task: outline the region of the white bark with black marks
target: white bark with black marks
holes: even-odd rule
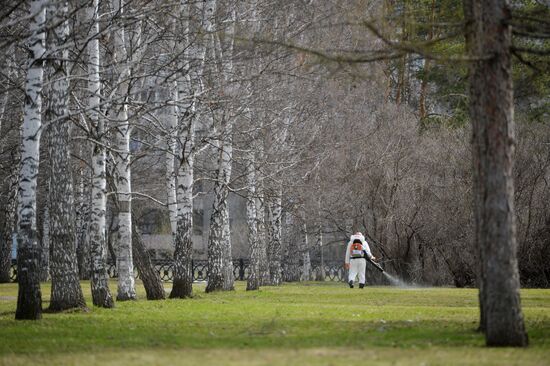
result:
[[[192,241],[193,227],[193,199],[195,148],[195,136],[196,120],[194,114],[195,110],[196,96],[202,73],[205,52],[204,41],[190,45],[188,36],[191,30],[189,21],[192,11],[192,3],[182,3],[181,9],[183,29],[186,43],[184,51],[184,59],[177,82],[178,114],[178,141],[180,145],[177,150],[179,152],[178,159],[179,167],[177,171],[176,203],[177,213],[176,232],[174,238],[174,279],[170,298],[186,298],[192,296],[193,271],[192,266],[193,245]],[[206,11],[203,14],[203,19],[207,17],[209,22],[213,14]],[[197,9],[202,10],[201,3]],[[194,76],[192,81],[191,72]]]
[[[268,245],[268,257],[270,281],[269,284],[273,286],[278,286],[282,284],[282,214],[282,189],[279,184],[276,190],[273,198],[269,202],[269,229],[270,237]]]
[[[247,151],[246,166],[246,181],[248,189],[247,190],[246,213],[248,232],[249,260],[249,275],[247,281],[247,291],[254,290],[258,290],[260,286],[261,275],[260,271],[261,249],[258,234],[257,206],[256,201],[256,187],[257,183],[256,178],[254,151]]]
[[[42,125],[42,101],[41,94],[43,86],[45,42],[45,15],[47,0],[31,0],[29,11],[30,20],[29,25],[30,34],[27,40],[29,55],[27,63],[27,74],[25,82],[25,102],[21,141],[21,163],[19,177],[18,204],[18,228],[17,232],[18,250],[18,298],[15,319],[40,319],[42,312],[42,302],[39,278],[40,247],[37,239],[36,208],[37,182],[39,163],[39,150]]]
[[[126,101],[129,93],[129,85],[130,69],[128,64],[125,37],[125,25],[120,18],[113,34],[114,46],[114,53],[113,58],[118,77],[116,96],[119,102],[114,104],[114,119],[116,124],[115,139],[114,143],[117,150],[115,154],[116,167],[115,182],[117,192],[118,208],[118,221],[119,225],[116,250],[117,260],[116,266],[118,274],[117,301],[135,300],[136,296],[132,248],[131,190],[130,142],[131,128],[128,118],[128,105]],[[124,0],[111,0],[113,11],[121,18],[124,13]]]
[[[166,179],[167,201],[172,238],[174,245],[177,231],[178,207],[177,202],[176,165],[175,167],[177,148],[177,134],[178,116],[176,104],[178,100],[178,85],[176,80],[171,83],[171,93],[170,103],[172,104],[165,108],[165,116],[167,132],[166,140],[167,144],[166,157]]]
[[[89,63],[88,67],[89,77],[88,86],[90,95],[89,99],[90,117],[93,137],[96,142],[93,146],[92,161],[92,185],[91,192],[92,198],[90,216],[90,270],[92,299],[95,306],[110,308],[114,307],[114,301],[108,286],[108,275],[106,265],[106,153],[103,143],[105,139],[104,121],[100,114],[100,98],[101,94],[100,83],[100,58],[99,41],[98,6],[99,0],[93,0],[92,6],[88,8],[88,18],[92,23],[90,30],[92,37],[88,44]]]
[[[48,10],[49,23],[58,25],[50,32],[49,59],[51,74],[49,80],[49,95],[45,116],[46,120],[49,124],[48,128],[50,164],[48,205],[50,222],[51,256],[50,260],[51,292],[49,311],[60,311],[75,308],[85,307],[85,303],[79,280],[76,250],[76,228],[70,145],[70,121],[68,115],[69,90],[68,59],[69,53],[66,47],[69,34],[68,11],[68,2],[64,1],[52,3]]]
[[[214,199],[210,223],[208,246],[208,271],[206,292],[210,292],[218,290],[223,290],[228,287],[223,276],[228,272],[224,269],[228,267],[226,255],[229,246],[230,249],[230,238],[228,230],[223,227],[229,223],[227,202],[228,192],[228,185],[231,173],[232,153],[232,142],[230,141],[232,133],[232,122],[226,121],[223,127],[223,131],[224,141],[220,142],[218,157],[218,164],[217,177],[214,189]]]
[[[228,201],[228,187],[232,172],[233,148],[233,130],[234,118],[231,114],[232,108],[232,100],[225,106],[227,110],[221,115],[220,136],[221,140],[218,144],[219,153],[218,158],[218,168],[214,191],[215,196],[210,224],[210,233],[213,234],[208,243],[208,279],[207,292],[218,290],[234,290],[234,281],[231,236]],[[221,41],[218,35],[213,39],[214,54],[221,59],[221,66],[218,72],[222,75],[219,79],[223,82],[222,87],[226,96],[231,97],[235,95],[235,88],[233,77],[233,54],[236,13],[233,9],[226,29],[224,41],[228,43],[227,50],[223,51],[221,45]]]
[[[255,139],[254,144],[257,157],[254,161],[256,192],[255,197],[257,226],[258,238],[257,238],[259,249],[259,279],[260,285],[265,285],[269,284],[270,280],[268,258],[268,247],[267,234],[265,198],[265,190],[264,181],[261,175],[263,170],[261,169],[265,159],[262,123],[260,125],[260,130]]]

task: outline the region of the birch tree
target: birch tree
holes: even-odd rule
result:
[[[268,232],[270,233],[268,245],[268,257],[270,281],[269,284],[273,286],[278,286],[282,284],[282,205],[282,187],[278,183],[274,190],[273,196],[269,201],[268,205],[269,211],[269,228]]]
[[[120,101],[114,104],[114,120],[116,124],[115,139],[116,152],[115,156],[116,164],[116,180],[117,198],[119,203],[118,216],[117,255],[117,267],[118,277],[117,300],[123,301],[136,299],[133,259],[132,254],[131,186],[130,147],[130,140],[131,128],[128,118],[128,106],[127,101],[129,90],[130,69],[128,63],[128,56],[125,39],[125,25],[122,19],[124,12],[124,0],[112,0],[111,5],[114,12],[120,18],[113,35],[114,54],[113,59],[118,77],[115,96]]]
[[[159,275],[154,266],[147,252],[140,233],[137,229],[137,225],[134,225],[134,229],[132,233],[133,237],[132,248],[138,271],[146,292],[146,298],[149,300],[160,300],[165,299],[165,294],[164,287]]]
[[[175,167],[177,150],[178,112],[176,104],[178,100],[178,85],[176,80],[169,83],[170,105],[164,108],[164,117],[166,121],[166,145],[167,149],[165,154],[166,176],[166,202],[169,213],[170,225],[173,243],[175,244],[177,229],[178,213],[176,181],[177,176]],[[175,49],[175,43],[172,48]]]
[[[226,276],[232,276],[232,262],[230,258],[231,239],[226,225],[229,225],[229,213],[227,204],[228,186],[230,180],[233,151],[232,139],[233,135],[233,124],[232,115],[223,113],[219,129],[219,139],[216,146],[218,150],[217,169],[214,190],[214,199],[210,221],[208,245],[208,270],[206,292],[229,289],[233,288],[232,280]],[[213,41],[213,50],[217,51],[215,55],[221,56],[222,62],[220,73],[223,81],[222,88],[225,87],[226,95],[232,96],[231,86],[227,85],[233,65],[231,60],[233,47],[234,18],[235,14],[233,14],[232,24],[228,27],[229,45],[226,56],[229,59],[223,60],[221,45],[216,46],[215,38]],[[231,267],[231,275],[227,269]]]
[[[77,257],[79,276],[81,280],[90,280],[90,261],[89,238],[90,199],[89,184],[85,184],[87,179],[83,168],[78,169],[77,198],[76,226],[77,240]]]
[[[69,87],[68,62],[69,54],[67,44],[69,34],[68,7],[68,1],[58,1],[48,8],[49,23],[55,25],[51,32],[49,48],[49,56],[52,72],[49,79],[49,98],[45,114],[46,120],[49,124],[49,148],[50,164],[48,205],[50,218],[51,258],[51,268],[50,272],[52,283],[49,309],[53,311],[60,311],[73,308],[86,307],[79,280],[76,251],[75,207],[71,169],[70,132],[70,122],[68,118]]]
[[[299,264],[300,253],[298,244],[296,243],[295,222],[296,221],[291,212],[287,211],[285,213],[285,252],[284,260],[285,264],[284,271],[284,280],[288,282],[296,282],[300,280],[301,271]]]
[[[230,10],[229,24],[226,29],[226,36],[228,46],[225,53],[222,53],[220,44],[218,52],[222,57],[222,67],[224,84],[223,88],[224,94],[230,98],[227,108],[228,112],[222,118],[222,127],[223,135],[222,142],[223,158],[220,154],[218,178],[222,178],[222,190],[225,190],[225,202],[221,204],[222,216],[222,264],[223,290],[230,291],[234,289],[234,279],[232,253],[232,248],[229,207],[227,200],[228,194],[228,186],[231,179],[233,158],[233,141],[234,117],[231,113],[235,111],[233,103],[233,99],[236,94],[236,82],[233,75],[234,71],[234,41],[236,22],[236,9]],[[231,6],[237,7],[236,2]]]
[[[14,230],[16,213],[17,191],[17,178],[19,165],[14,153],[11,157],[12,164],[8,170],[9,174],[6,180],[7,184],[7,191],[3,209],[3,221],[0,230],[2,234],[0,238],[0,283],[5,283],[10,282],[11,255],[12,237]],[[13,63],[12,56],[14,46],[10,46],[7,51],[5,62],[1,65],[7,69],[6,76],[3,80],[6,86],[0,101],[0,150],[4,150],[8,141],[9,131],[4,121],[6,116],[6,108],[10,100],[10,91],[7,86],[7,83],[12,76]]]
[[[47,202],[44,208],[42,216],[42,237],[40,242],[41,246],[40,267],[40,278],[41,282],[47,282],[50,278],[50,243],[51,245],[50,230],[51,224],[50,215],[49,202]],[[48,184],[48,189],[50,186]],[[50,189],[47,190],[50,191]]]
[[[303,238],[300,242],[300,247],[299,249],[302,260],[302,264],[301,279],[303,281],[309,281],[311,273],[311,263],[309,249],[309,240],[308,229],[306,221],[305,215],[304,213],[302,219],[304,220],[302,224],[302,232]]]
[[[272,170],[278,171],[282,166],[277,162],[269,172],[269,176],[274,175],[270,178],[271,194],[268,204],[269,220],[269,224],[268,233],[270,233],[267,251],[269,265],[270,285],[277,286],[281,285],[283,280],[282,265],[283,258],[282,235],[283,231],[282,218],[283,182]],[[275,128],[271,128],[269,135],[272,141],[270,150],[271,160],[279,162],[285,151],[285,146],[290,119],[286,113],[280,126],[275,125]]]
[[[259,255],[259,270],[260,284],[265,285],[270,282],[270,278],[267,251],[268,251],[267,237],[266,213],[266,206],[265,187],[264,180],[262,176],[262,165],[265,164],[264,143],[263,118],[258,127],[258,133],[254,142],[257,157],[254,162],[255,162],[256,177],[260,177],[256,181],[256,197],[255,201],[256,205],[257,229],[258,233]]]
[[[224,230],[224,226],[229,223],[228,209],[227,204],[228,190],[227,185],[230,179],[232,159],[232,144],[230,140],[232,132],[232,122],[225,120],[222,124],[222,129],[224,133],[223,140],[220,144],[218,154],[218,166],[214,190],[214,200],[210,222],[208,246],[208,283],[206,288],[206,292],[210,292],[227,288],[224,278],[225,273],[224,268],[229,265],[226,252],[230,247],[230,237],[227,229]]]
[[[247,191],[246,212],[248,231],[248,242],[250,255],[249,274],[247,281],[247,291],[254,290],[258,290],[260,286],[261,275],[260,270],[261,252],[261,246],[258,235],[258,228],[256,196],[256,178],[254,150],[250,148],[247,154],[245,171],[246,177]]]
[[[19,176],[18,215],[18,228],[17,232],[18,250],[18,298],[15,319],[40,319],[42,314],[42,303],[39,274],[40,247],[37,239],[36,198],[40,139],[42,124],[41,116],[42,108],[42,102],[41,93],[43,85],[45,44],[45,15],[47,0],[31,0],[29,10],[29,28],[30,34],[27,40],[27,46],[29,50],[29,57],[27,61],[27,74],[25,82],[25,102],[21,141],[21,166]]]
[[[19,163],[16,162],[13,168],[10,176],[8,180],[8,192],[4,209],[4,223],[2,237],[0,240],[0,283],[6,283],[11,281],[10,275],[11,261],[11,256],[12,236],[15,230],[15,224],[17,209],[16,210],[17,196]]]
[[[195,137],[196,119],[194,115],[196,99],[196,94],[199,90],[200,80],[204,63],[206,48],[204,43],[190,43],[191,25],[190,21],[193,10],[202,13],[201,24],[206,33],[205,39],[211,37],[213,19],[216,7],[216,1],[207,1],[203,6],[199,5],[195,10],[190,2],[182,3],[181,11],[185,45],[184,56],[177,82],[178,118],[178,135],[179,151],[178,160],[179,166],[177,174],[177,218],[176,233],[174,241],[174,280],[170,298],[184,298],[192,296],[192,287],[193,277],[192,260],[193,206],[194,167],[195,161]],[[191,75],[192,70],[196,70],[193,74],[193,79]]]
[[[106,159],[104,119],[100,114],[101,89],[100,78],[99,22],[99,0],[93,0],[91,6],[87,8],[88,19],[91,23],[90,32],[91,36],[87,47],[89,60],[88,67],[89,78],[88,82],[89,96],[89,109],[90,129],[94,140],[92,152],[92,183],[91,194],[92,198],[90,216],[90,236],[91,288],[93,305],[112,309],[114,302],[108,284],[108,276],[106,268]]]

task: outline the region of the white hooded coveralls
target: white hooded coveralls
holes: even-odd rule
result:
[[[348,279],[348,282],[353,282],[358,275],[359,277],[359,283],[364,285],[366,281],[365,277],[366,263],[366,259],[362,258],[352,258],[350,252],[353,241],[357,239],[361,240],[362,244],[362,248],[366,253],[367,256],[371,259],[374,257],[371,253],[370,248],[367,242],[362,234],[355,234],[351,236],[346,249],[345,262],[346,264],[350,264]]]

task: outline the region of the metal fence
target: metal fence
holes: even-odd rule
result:
[[[344,281],[346,273],[343,267],[343,263],[339,261],[324,262],[324,281]],[[162,280],[168,282],[173,280],[174,276],[174,266],[172,260],[154,260],[153,263]],[[249,259],[238,258],[233,260],[233,272],[236,280],[247,281],[249,274]],[[205,281],[207,277],[207,273],[208,267],[207,260],[192,260],[193,276],[194,281]],[[312,261],[312,279],[317,280],[323,278],[322,275],[321,263]],[[118,276],[115,263],[108,263],[107,270],[110,278],[115,278]],[[10,276],[13,281],[17,282],[17,268],[16,261],[12,261]],[[136,269],[135,276],[139,279],[139,273]]]

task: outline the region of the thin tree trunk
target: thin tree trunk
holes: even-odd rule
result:
[[[260,287],[260,262],[261,250],[258,236],[257,221],[256,188],[257,183],[254,160],[254,151],[247,152],[248,156],[246,162],[246,180],[248,188],[248,195],[246,203],[246,212],[248,231],[249,261],[249,274],[247,282],[247,291],[252,290],[258,290]]]
[[[261,133],[256,136],[255,146],[256,145],[257,158],[254,166],[256,178],[256,211],[258,238],[257,238],[259,249],[259,279],[260,285],[267,285],[270,281],[268,258],[267,250],[268,250],[266,216],[265,213],[265,196],[263,179],[259,176],[261,173],[260,165],[264,162],[264,147],[263,134]]]
[[[88,192],[85,192],[84,182],[85,178],[83,169],[79,169],[78,196],[78,207],[76,223],[77,231],[77,257],[79,276],[80,280],[90,280],[89,232],[89,225],[90,213],[89,196]]]
[[[132,251],[131,189],[130,146],[130,138],[131,130],[128,119],[128,106],[126,102],[129,89],[129,80],[130,72],[128,64],[125,39],[124,23],[120,21],[113,35],[115,52],[113,58],[118,71],[118,82],[116,96],[121,100],[120,104],[116,105],[115,118],[117,125],[115,136],[117,151],[115,155],[116,165],[116,178],[117,198],[119,203],[118,216],[119,228],[117,242],[117,261],[116,265],[118,274],[117,301],[136,300],[136,295]],[[124,0],[112,0],[113,11],[120,17],[124,12]]]
[[[133,225],[134,229],[132,232],[133,244],[132,242],[133,257],[135,261],[139,276],[143,283],[146,293],[147,300],[160,300],[165,299],[165,293],[163,283],[150,258],[142,239],[141,235],[137,229],[137,225]]]
[[[10,277],[11,259],[12,236],[14,229],[14,220],[16,209],[15,205],[17,196],[17,176],[16,169],[19,165],[14,156],[12,167],[8,181],[8,191],[5,203],[4,212],[4,221],[0,229],[1,234],[0,241],[0,283],[7,283],[11,281]],[[8,133],[2,130],[2,125],[4,118],[4,113],[9,100],[9,90],[5,90],[0,107],[0,150],[3,149],[4,138],[7,138]],[[12,66],[11,57],[8,57],[7,64],[7,78],[10,78]],[[8,56],[13,48],[11,45],[8,49]]]
[[[177,230],[175,240],[174,263],[174,280],[170,298],[184,298],[192,296],[192,285],[193,281],[192,264],[192,246],[193,214],[193,191],[194,169],[194,156],[190,147],[182,150],[177,185],[178,202],[177,206],[178,210]],[[194,130],[192,123],[190,121],[190,129]]]
[[[233,270],[232,249],[231,232],[230,228],[229,209],[227,198],[228,193],[227,191],[225,201],[222,205],[222,226],[223,224],[222,233],[223,268],[223,290],[228,291],[234,290],[234,275]],[[223,161],[225,181],[224,186],[226,190],[231,176],[232,144],[232,125],[229,121],[229,127],[228,134],[223,142],[226,160],[225,158]]]
[[[230,291],[234,290],[234,284],[235,278],[233,270],[232,247],[229,214],[229,208],[227,203],[224,208],[223,215],[223,227],[222,231],[223,243],[223,282],[224,280],[223,289],[225,291]]]
[[[178,100],[178,85],[175,80],[172,84],[172,89],[170,92],[172,105],[166,108],[167,136],[166,167],[166,178],[167,200],[172,238],[174,244],[176,239],[178,211],[177,198],[176,169],[175,164],[177,137],[177,128],[178,118],[176,104]]]
[[[289,212],[286,212],[285,217],[285,228],[286,236],[285,234],[286,244],[285,262],[284,279],[287,282],[296,282],[300,280],[300,276],[301,272],[300,268],[299,263],[300,254],[299,247],[296,243],[295,233],[294,220],[292,216]]]
[[[0,149],[4,148],[3,147],[4,138],[7,134],[6,135],[2,134],[2,127],[4,120],[6,108],[10,100],[10,91],[6,86],[0,103]],[[12,58],[14,46],[12,43],[7,49],[6,56],[5,61],[6,59],[6,64],[1,66],[6,69],[5,74],[6,72],[5,80],[7,81],[12,77],[13,62]]]
[[[227,250],[226,246],[229,245],[225,241],[224,234],[228,235],[226,230],[224,233],[224,222],[228,221],[228,216],[225,210],[227,210],[227,202],[229,177],[231,173],[231,163],[232,149],[227,150],[230,145],[222,142],[219,150],[218,159],[218,172],[214,190],[215,195],[210,222],[208,249],[208,271],[206,292],[210,292],[224,289],[224,251]],[[228,134],[224,134],[225,138],[228,138]],[[231,131],[224,130],[226,133]],[[228,125],[232,122],[226,122]]]
[[[89,76],[88,84],[90,95],[89,99],[90,117],[94,139],[98,142],[93,144],[92,163],[92,187],[91,191],[92,199],[90,218],[90,244],[91,288],[93,305],[108,308],[114,307],[114,301],[108,286],[108,276],[106,266],[106,240],[105,236],[106,228],[106,156],[104,144],[104,122],[99,113],[100,103],[100,62],[99,43],[98,4],[99,0],[93,0],[92,6],[88,8],[88,17],[92,23],[91,28],[92,37],[88,44],[89,62],[88,68]]]
[[[41,130],[41,118],[42,104],[41,93],[43,85],[44,67],[43,56],[45,52],[45,32],[44,34],[46,0],[31,0],[29,9],[30,21],[29,27],[30,33],[27,43],[30,52],[29,54],[27,74],[25,84],[25,101],[21,149],[21,165],[19,177],[18,214],[18,292],[16,319],[40,319],[42,312],[42,302],[39,278],[40,247],[37,239],[36,210],[37,181],[39,162],[39,146]]]
[[[228,291],[234,290],[234,279],[232,253],[232,246],[228,203],[227,200],[228,193],[226,193],[226,199],[222,207],[223,220],[222,239],[222,244],[223,258],[222,262],[223,270],[223,290]],[[227,50],[227,60],[223,60],[221,47],[219,47],[219,53],[223,61],[223,78],[226,84],[224,87],[227,95],[231,97],[235,88],[233,77],[233,51],[236,16],[234,9],[231,13],[230,22],[225,31],[225,38],[229,41],[229,46]],[[222,142],[224,153],[221,168],[226,172],[222,174],[224,177],[224,183],[223,187],[227,190],[231,175],[231,167],[233,156],[233,117],[229,116],[224,129],[224,137]],[[229,103],[229,111],[233,110],[231,100]],[[231,115],[231,112],[227,114]]]
[[[482,283],[480,287],[480,306],[483,317],[481,326],[485,331],[487,346],[526,346],[528,342],[520,302],[515,219],[513,201],[513,182],[511,174],[513,159],[513,95],[510,48],[511,44],[510,10],[506,0],[490,0],[478,3],[470,0],[464,1],[468,35],[468,45],[471,55],[480,59],[470,65],[470,115],[473,127],[473,135],[474,191],[474,198],[483,198],[476,202],[476,236],[482,252]]]
[[[195,118],[194,114],[195,108],[195,92],[190,74],[191,70],[189,62],[185,62],[182,66],[182,71],[177,82],[178,91],[177,96],[180,100],[178,104],[179,112],[178,122],[179,126],[179,142],[183,144],[179,149],[179,166],[177,174],[177,212],[176,233],[174,239],[174,278],[173,285],[169,298],[186,298],[192,296],[193,271],[192,265],[193,245],[192,239],[193,229],[193,202],[194,168]],[[190,30],[189,19],[191,15],[191,4],[185,2],[181,8],[185,46],[185,59],[192,59],[198,55],[201,65],[193,65],[201,70],[203,66],[204,50],[199,51],[199,46],[190,46],[188,37]],[[197,83],[199,83],[202,72],[197,70]],[[194,95],[187,103],[184,96]]]
[[[319,268],[317,272],[316,281],[325,281],[325,268],[324,259],[323,236],[323,231],[321,211],[321,202],[320,187],[317,195],[319,195],[318,201],[317,224],[316,222],[317,234],[316,247],[319,251],[320,255],[320,264]]]
[[[281,265],[282,257],[282,243],[281,239],[282,235],[282,211],[281,207],[282,203],[282,190],[280,186],[275,190],[275,196],[269,206],[270,218],[270,230],[271,236],[269,241],[268,254],[270,281],[270,285],[275,286],[281,285],[282,281],[282,269]]]
[[[232,290],[234,285],[233,267],[231,255],[231,240],[229,224],[228,197],[228,186],[231,175],[231,167],[233,155],[233,122],[231,113],[223,114],[220,131],[222,140],[219,144],[218,166],[217,177],[214,190],[215,196],[210,224],[210,235],[208,243],[208,271],[206,292],[221,290]],[[221,78],[224,83],[225,94],[229,97],[233,96],[232,74],[233,64],[233,39],[235,23],[235,12],[232,11],[230,23],[226,29],[226,40],[229,44],[226,60],[223,55],[221,45],[217,36],[212,38],[212,50],[222,59]],[[208,1],[205,9],[211,9],[216,1]],[[228,107],[231,111],[231,101]]]
[[[302,268],[301,281],[309,281],[311,278],[311,263],[309,249],[309,239],[307,227],[307,224],[304,222],[302,227],[303,239],[300,250],[302,259]]]
[[[42,219],[42,229],[41,248],[40,271],[40,282],[46,282],[50,277],[50,242],[51,244],[50,231],[51,223],[49,206],[47,203],[44,208]]]
[[[13,239],[13,235],[15,227],[15,221],[17,209],[16,206],[17,200],[18,178],[19,163],[15,163],[13,169],[12,173],[8,181],[8,193],[4,210],[4,227],[2,231],[2,239],[0,242],[0,283],[6,283],[11,282],[10,274],[11,264],[11,250]]]

